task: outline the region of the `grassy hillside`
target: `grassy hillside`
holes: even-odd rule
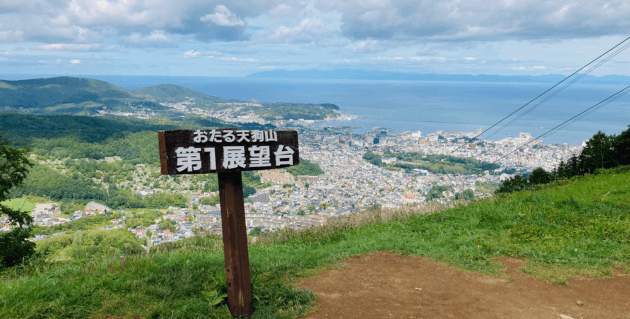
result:
[[[361,255],[371,251],[393,251],[403,254],[428,257],[470,271],[499,275],[502,266],[491,259],[503,256],[526,257],[529,261],[523,271],[537,278],[549,280],[555,284],[566,284],[566,280],[582,273],[596,277],[611,276],[613,267],[630,270],[630,166],[613,170],[603,170],[600,175],[561,180],[531,190],[483,200],[447,210],[439,207],[426,207],[421,210],[399,211],[369,211],[359,214],[330,219],[326,225],[297,231],[288,230],[260,237],[255,245],[250,246],[250,256],[255,313],[253,318],[293,318],[304,313],[314,300],[313,293],[295,288],[294,282],[351,255]],[[119,256],[85,259],[72,259],[65,262],[49,263],[36,259],[22,268],[4,271],[0,285],[0,318],[89,318],[113,316],[152,318],[230,318],[226,303],[222,245],[220,236],[196,237],[170,245],[163,245],[151,255]]]
[[[2,205],[11,209],[15,210],[19,210],[31,213],[35,207],[35,203],[33,203],[29,202],[26,198],[16,198],[14,199],[8,200],[1,202],[0,203]]]

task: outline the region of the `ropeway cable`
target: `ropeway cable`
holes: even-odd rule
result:
[[[562,87],[547,96],[541,101],[537,103],[517,116],[509,122],[485,138],[488,139],[500,132],[504,129],[523,117],[536,108],[559,93],[591,72],[620,53],[628,47],[630,46],[630,43],[627,43],[626,45],[620,48],[615,52],[609,56],[604,59],[600,61],[594,66],[590,68],[583,73],[580,73],[577,77],[573,79]]]
[[[630,37],[628,37],[610,49],[605,52],[582,67],[553,86],[537,96],[519,108],[503,118],[497,122],[487,129],[477,135],[472,139],[475,139],[493,128],[506,119],[525,107],[540,97],[553,89],[568,79],[582,70],[586,68],[591,64],[621,45],[622,44],[630,39]],[[453,150],[447,157],[459,150],[463,147],[463,145]],[[443,161],[444,157],[437,162],[434,163],[427,168],[427,170],[431,169],[436,163]]]
[[[517,147],[512,151],[501,157],[492,162],[493,164],[522,148],[536,141],[546,135],[551,133],[557,129],[567,124],[567,125],[580,119],[594,112],[600,108],[616,100],[629,92],[630,86],[628,86],[623,89],[594,105],[576,115],[562,123],[533,139]]]

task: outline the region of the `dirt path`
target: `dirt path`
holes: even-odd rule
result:
[[[512,279],[462,272],[428,259],[378,252],[359,258],[349,258],[344,269],[327,270],[318,276],[299,282],[298,287],[316,292],[319,309],[304,317],[309,319],[356,318],[480,318],[524,318],[574,319],[585,318],[615,318],[630,319],[630,274],[621,274],[609,279],[582,278],[569,280],[567,286],[557,286],[545,281],[536,280],[519,272],[518,268],[526,265],[524,260],[503,258],[495,260],[506,265],[505,271]],[[577,305],[577,301],[583,301],[583,306]]]

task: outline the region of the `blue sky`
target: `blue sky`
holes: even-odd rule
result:
[[[524,75],[569,74],[630,35],[630,1],[576,0],[572,1],[520,0],[446,0],[442,1],[404,0],[315,0],[311,1],[259,0],[174,0],[0,0],[0,74],[135,75],[198,76],[236,77],[267,70],[356,69],[422,73]],[[594,75],[628,75],[630,68],[630,50],[622,53],[595,71]]]

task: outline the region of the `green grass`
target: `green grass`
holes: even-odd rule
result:
[[[300,230],[286,230],[276,234],[259,236],[258,244],[249,247],[255,310],[254,318],[293,318],[306,312],[314,300],[312,292],[297,289],[294,283],[303,278],[314,275],[324,267],[335,267],[345,258],[374,251],[392,251],[406,255],[427,257],[463,270],[501,276],[501,265],[491,260],[503,256],[524,257],[529,261],[522,271],[540,279],[549,280],[555,284],[566,284],[566,280],[583,273],[595,277],[611,277],[614,268],[630,270],[630,172],[617,174],[605,174],[555,182],[530,191],[492,198],[446,210],[436,207],[428,207],[423,210],[394,212],[371,210],[360,214],[331,219],[326,225]],[[153,318],[230,318],[223,294],[226,290],[221,237],[210,236],[195,238],[165,246],[148,256],[110,257],[52,263],[35,260],[21,269],[5,271],[0,286],[0,318],[88,318],[114,316]]]
[[[15,198],[17,199],[13,199],[1,202],[0,204],[9,208],[16,210],[21,209],[21,211],[28,212],[32,212],[35,207],[35,203],[33,203],[29,201],[25,198]]]

